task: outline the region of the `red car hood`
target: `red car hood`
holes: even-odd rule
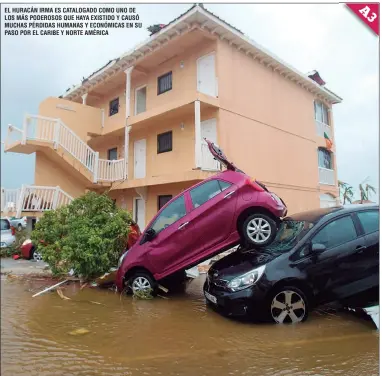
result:
[[[224,165],[227,169],[227,170],[238,171],[237,167],[231,162],[229,162],[223,151],[215,144],[205,138],[204,139],[207,143],[210,151],[214,158]]]

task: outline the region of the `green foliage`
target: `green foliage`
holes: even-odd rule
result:
[[[16,240],[14,244],[9,247],[5,248],[0,249],[0,257],[11,257],[16,254],[20,255],[21,253],[20,248],[24,241],[29,238],[28,235],[27,231],[24,229],[20,231],[16,231],[15,236]]]
[[[347,201],[350,205],[351,204],[353,197],[354,193],[353,191],[353,187],[349,184],[345,182],[339,181],[338,180],[338,184],[340,191],[340,198],[342,195],[343,204],[346,204]]]
[[[53,211],[46,212],[36,225],[31,237],[38,250],[42,255],[44,261],[48,263],[54,275],[63,274],[73,269],[76,275],[88,280],[109,271],[110,268],[117,265],[118,259],[125,248],[132,219],[130,213],[116,207],[115,203],[106,194],[100,195],[92,191],[72,201],[69,205]]]

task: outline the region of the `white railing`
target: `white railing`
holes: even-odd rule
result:
[[[202,141],[202,146],[201,144],[202,151],[201,155],[202,159],[201,162],[201,166],[202,170],[220,171],[220,163],[216,160],[213,157],[210,151],[209,150],[208,145]]]
[[[98,180],[106,181],[113,182],[111,181],[123,180],[124,178],[124,159],[114,160],[108,160],[100,159],[99,161],[98,176]]]
[[[19,189],[9,189],[1,188],[1,211],[15,211],[21,190]]]
[[[335,185],[335,175],[334,170],[319,167],[319,182],[320,184]]]
[[[317,133],[319,136],[324,137],[324,133],[326,132],[329,138],[332,139],[332,130],[330,126],[321,122],[320,122],[316,120],[316,129]]]
[[[57,125],[59,121],[58,119],[50,118],[37,115],[29,115],[24,118],[24,123],[23,127],[25,140],[26,139],[41,141],[54,142],[55,130]]]
[[[19,189],[6,189],[2,188],[2,204],[1,208],[3,213],[10,212],[17,212],[16,216],[20,217],[22,212],[42,212],[56,209],[62,206],[68,205],[73,199],[72,197],[65,192],[59,187],[36,186],[30,185],[26,185]]]
[[[7,137],[5,142],[5,146],[8,147],[8,146],[14,144],[12,143],[21,142],[23,139],[23,131],[20,129],[10,124],[8,126],[8,132]]]

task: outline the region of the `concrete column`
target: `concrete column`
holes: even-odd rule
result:
[[[124,178],[127,179],[128,177],[128,165],[129,147],[129,135],[131,128],[131,126],[125,126],[125,135],[124,154]]]
[[[86,105],[86,101],[88,94],[89,93],[86,93],[81,96],[82,98],[82,104],[85,105]]]
[[[195,167],[197,168],[201,168],[201,164],[202,157],[201,152],[202,154],[201,145],[201,124],[200,105],[200,101],[196,101],[194,102],[195,112]]]
[[[131,77],[132,71],[134,68],[134,66],[132,66],[125,70],[126,78],[126,120],[130,115],[130,101],[131,83]]]

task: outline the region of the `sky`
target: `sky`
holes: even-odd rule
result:
[[[367,183],[379,189],[379,50],[378,37],[369,29],[343,4],[205,4],[206,8],[243,32],[249,37],[302,72],[306,73],[316,69],[327,83],[327,87],[343,98],[343,102],[334,106],[333,110],[337,160],[338,178],[352,185],[355,189],[355,199],[359,198],[358,185],[367,179]],[[135,4],[137,11],[143,24],[143,29],[111,29],[108,36],[7,36],[1,35],[1,140],[5,140],[8,123],[22,128],[23,117],[26,113],[38,114],[38,104],[48,96],[58,96],[112,59],[119,56],[147,38],[150,33],[145,29],[150,25],[160,23],[166,24],[190,8],[191,4]],[[34,184],[34,155],[5,153],[1,144],[1,186],[15,189],[23,184]],[[373,201],[379,201],[377,196],[372,196]]]

